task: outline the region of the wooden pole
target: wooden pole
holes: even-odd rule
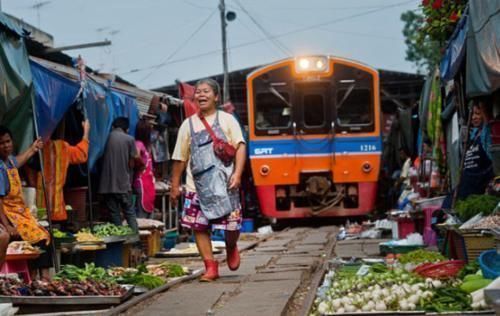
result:
[[[44,172],[43,149],[38,151],[39,158],[40,162],[40,170],[42,178],[42,187],[44,194],[44,198],[46,203],[47,219],[49,225],[50,239],[50,244],[52,251],[52,258],[54,265],[55,271],[59,273],[59,264],[57,260],[56,249],[54,240],[53,235],[52,210],[49,197],[48,198],[48,193],[46,189],[46,181]],[[39,131],[36,116],[36,107],[35,102],[32,102],[33,120],[34,122],[35,134],[38,139],[39,136]]]

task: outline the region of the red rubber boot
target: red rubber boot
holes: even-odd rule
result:
[[[218,263],[216,260],[212,260],[208,259],[209,260],[204,260],[205,267],[206,269],[205,274],[201,275],[200,282],[211,282],[219,278],[218,267]]]
[[[227,261],[228,266],[230,270],[234,271],[238,269],[240,265],[240,257],[238,249],[236,245],[232,248],[226,247]]]

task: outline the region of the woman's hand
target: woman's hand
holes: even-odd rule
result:
[[[18,237],[19,235],[19,234],[16,228],[12,226],[8,225],[7,224],[6,229],[11,238],[14,237]]]
[[[83,138],[89,140],[90,124],[88,119],[84,119],[86,120],[82,122],[83,132],[84,130],[83,137]]]
[[[229,190],[231,190],[238,189],[241,185],[241,176],[238,175],[233,173],[231,177],[230,176],[229,185]]]
[[[43,142],[41,138],[40,137],[36,139],[31,146],[31,150],[33,151],[33,154],[36,153],[43,148]]]
[[[179,186],[172,186],[170,190],[170,202],[172,206],[177,204],[178,201],[181,195],[181,192]]]

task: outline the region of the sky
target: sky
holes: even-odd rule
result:
[[[184,81],[211,76],[222,72],[221,20],[218,8],[219,0],[0,0],[2,10],[19,18],[53,35],[56,47],[100,41],[107,39],[113,41],[111,46],[68,51],[64,53],[73,56],[82,55],[88,66],[103,72],[115,73],[139,87],[149,89],[172,84],[178,79]],[[406,47],[402,33],[403,24],[400,20],[401,13],[410,10],[418,10],[419,0],[226,0],[226,9],[236,13],[236,19],[227,25],[229,71],[270,63],[284,58],[311,54],[332,55],[357,60],[377,68],[397,71],[416,72],[414,65],[404,59]]]

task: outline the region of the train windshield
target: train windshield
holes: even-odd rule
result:
[[[373,86],[373,79],[371,74],[355,68],[337,64],[335,69],[336,77],[336,93],[335,104],[337,120],[340,130],[352,132],[361,131],[373,131],[374,127],[374,109]]]
[[[290,127],[292,121],[291,116],[291,110],[289,103],[290,98],[289,93],[269,90],[269,92],[261,92],[256,95],[256,115],[255,122],[257,130],[266,131],[266,134],[280,133],[280,129],[286,129]]]

